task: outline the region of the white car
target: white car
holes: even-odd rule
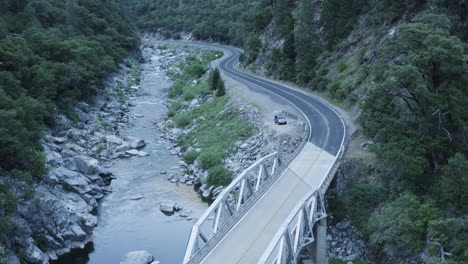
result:
[[[274,118],[274,122],[279,125],[282,125],[287,124],[287,121],[283,116],[279,115],[275,115]]]

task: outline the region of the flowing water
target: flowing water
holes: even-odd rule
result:
[[[130,251],[139,250],[145,250],[154,255],[156,260],[160,260],[164,264],[181,263],[192,225],[196,219],[207,209],[207,204],[200,201],[193,189],[184,185],[176,185],[166,180],[167,175],[161,175],[159,171],[166,171],[170,172],[173,167],[178,165],[180,160],[178,156],[171,156],[168,149],[173,144],[164,139],[152,128],[152,124],[165,118],[167,109],[163,104],[166,94],[163,90],[172,84],[165,79],[164,75],[155,73],[157,62],[153,60],[143,65],[141,88],[145,95],[128,99],[137,105],[130,110],[129,117],[137,115],[136,119],[130,122],[135,126],[121,130],[121,136],[132,136],[144,139],[148,144],[141,150],[151,154],[146,157],[134,157],[114,161],[110,169],[116,177],[111,184],[113,191],[102,200],[98,210],[99,222],[93,233],[93,242],[88,244],[85,249],[75,251],[60,259],[59,263],[86,263],[95,264],[118,263],[121,257]],[[194,220],[188,220],[175,214],[171,216],[163,214],[159,209],[159,203],[164,200],[173,200],[184,208],[192,211],[191,216]]]

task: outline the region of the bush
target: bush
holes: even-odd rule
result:
[[[207,183],[210,186],[227,186],[232,180],[232,172],[225,168],[221,165],[217,165],[215,166],[209,170],[208,174]]]
[[[197,63],[192,65],[191,65],[186,68],[184,72],[193,77],[197,79],[201,77],[206,71],[204,67],[201,64]]]
[[[193,164],[197,157],[198,157],[199,153],[196,151],[189,151],[184,154],[183,159],[187,164]]]
[[[176,114],[176,112],[172,110],[169,110],[167,114],[168,117],[171,118],[175,116]]]
[[[184,83],[180,81],[178,81],[174,83],[169,90],[168,96],[170,97],[168,98],[174,98],[182,94],[183,93]]]
[[[180,114],[176,116],[174,121],[175,121],[176,126],[179,128],[183,128],[189,126],[191,124],[191,120],[189,116],[185,114]]]
[[[369,227],[375,230],[371,237],[374,242],[374,246],[384,246],[383,251],[387,252],[395,257],[404,258],[419,252],[423,249],[426,243],[427,229],[429,222],[435,219],[437,211],[428,205],[420,202],[417,196],[410,193],[403,193],[396,200],[386,202],[380,210],[372,215],[369,221]]]
[[[342,72],[347,69],[348,66],[347,65],[345,61],[344,60],[340,60],[337,64],[337,68],[339,72]]]
[[[209,150],[204,150],[200,153],[199,158],[200,166],[204,169],[208,169],[213,167],[222,163],[221,155],[218,153],[212,150],[207,149]]]

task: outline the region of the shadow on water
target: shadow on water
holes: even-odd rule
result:
[[[50,261],[50,264],[85,264],[89,262],[89,256],[94,250],[94,246],[93,242],[88,242],[83,249],[77,248],[79,249],[73,249],[68,253],[60,257],[58,260],[54,261]]]

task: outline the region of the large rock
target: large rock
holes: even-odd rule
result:
[[[129,145],[131,144],[125,143],[121,145],[116,147],[114,151],[115,153],[120,152],[124,152],[133,148]]]
[[[121,258],[120,264],[149,264],[153,262],[154,258],[149,252],[145,251],[131,251],[133,252],[128,252],[126,255]]]
[[[85,174],[94,174],[99,173],[98,161],[97,160],[90,157],[84,156],[78,156],[73,158],[79,170],[80,171]]]
[[[41,250],[36,246],[31,244],[25,251],[24,253],[24,257],[27,262],[36,264],[37,263],[48,263],[47,260],[47,258]]]
[[[165,200],[160,203],[160,210],[165,213],[171,214],[175,212],[173,211],[176,211],[178,207],[177,203],[173,202],[175,201],[167,200]]]
[[[348,229],[349,228],[351,224],[350,221],[345,220],[345,221],[340,222],[336,224],[336,228],[343,231],[344,230]]]
[[[59,166],[61,163],[62,156],[58,153],[54,151],[48,150],[44,152],[46,153],[45,154],[46,162],[50,165],[54,167]]]
[[[105,136],[106,141],[113,144],[119,145],[123,143],[123,140],[114,135],[109,135]]]
[[[51,181],[63,184],[67,188],[71,188],[77,192],[83,194],[91,191],[89,184],[89,179],[81,174],[63,167],[59,167],[51,171],[48,175],[48,177]]]
[[[124,138],[127,143],[132,147],[130,148],[136,148],[136,149],[144,147],[146,145],[145,140],[130,136],[127,136]]]

